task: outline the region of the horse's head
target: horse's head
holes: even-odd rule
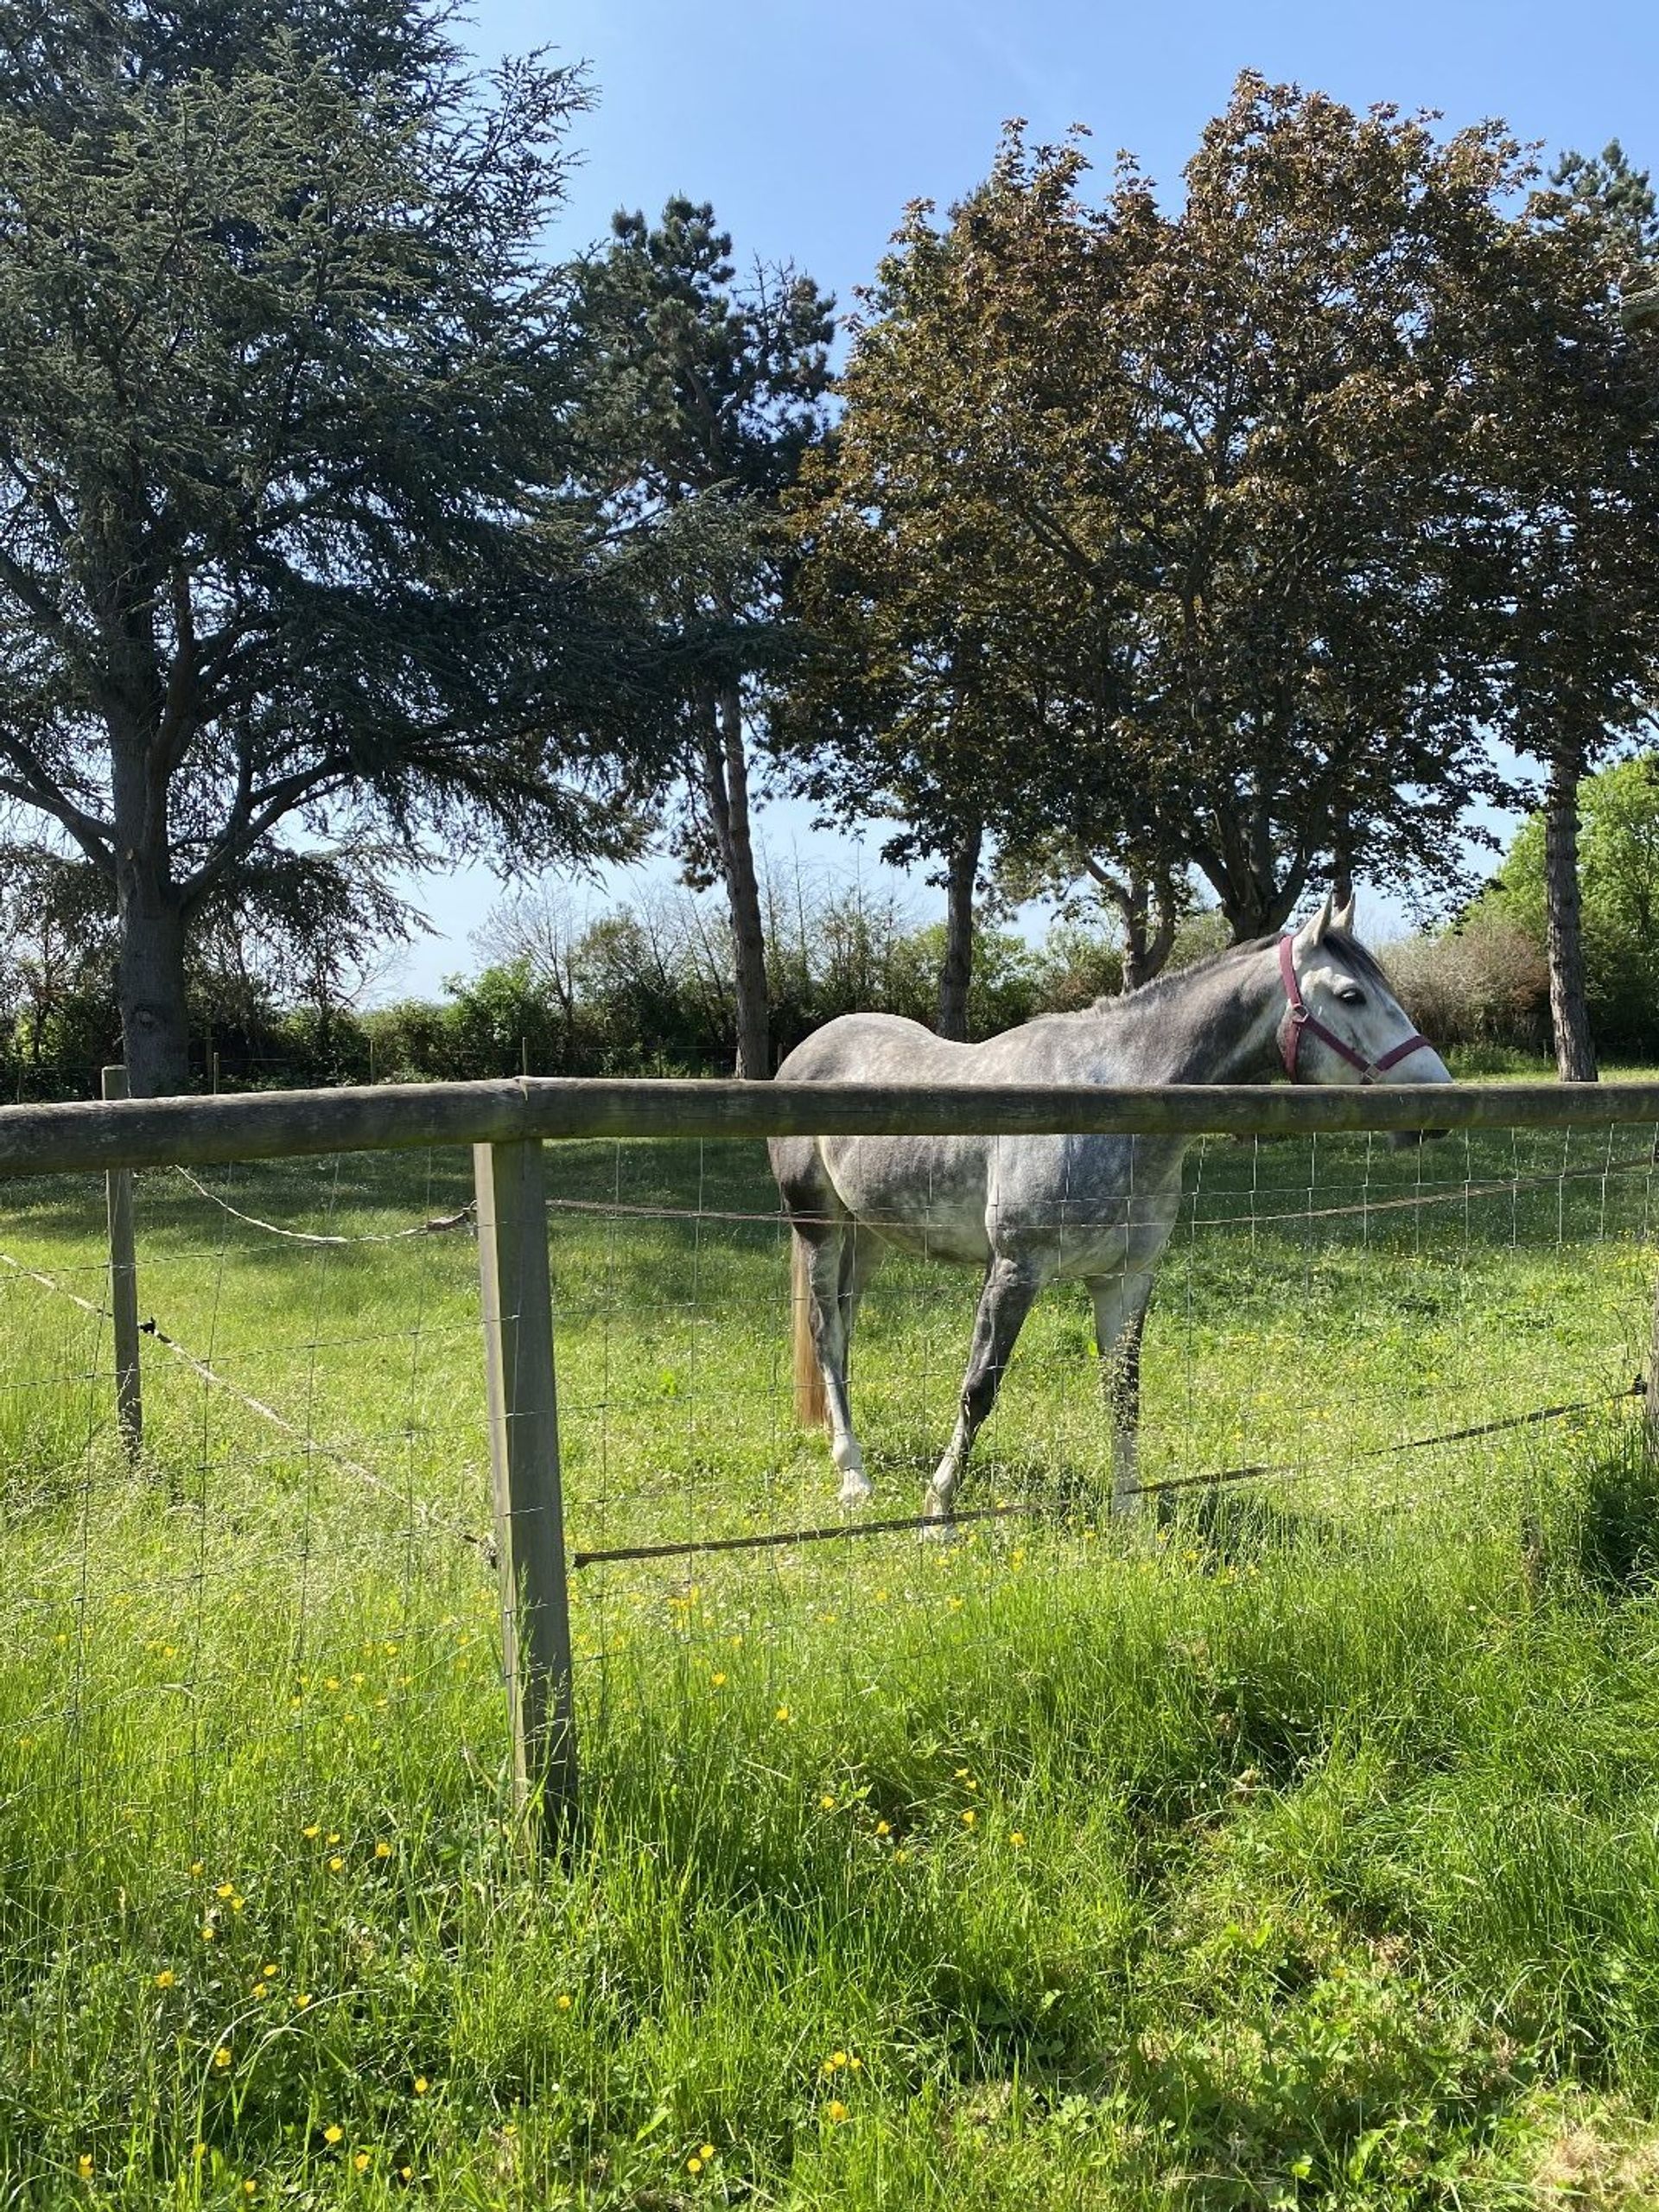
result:
[[[1381,1081],[1405,1084],[1447,1083],[1452,1079],[1440,1056],[1420,1033],[1396,999],[1380,966],[1353,934],[1354,901],[1338,908],[1328,895],[1318,914],[1293,936],[1281,941],[1279,957],[1287,1002],[1278,1034],[1281,1058],[1292,1081],[1357,1084]],[[1416,1132],[1405,1132],[1395,1141],[1417,1142]]]

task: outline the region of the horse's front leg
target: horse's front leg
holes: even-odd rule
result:
[[[1094,1279],[1089,1285],[1094,1305],[1096,1348],[1113,1432],[1113,1514],[1132,1511],[1139,1496],[1138,1431],[1140,1411],[1140,1362],[1146,1312],[1153,1283],[1150,1269]]]
[[[1042,1279],[1028,1262],[995,1257],[988,1271],[977,1309],[973,1342],[961,1395],[958,1417],[952,1440],[929,1485],[925,1508],[930,1518],[943,1522],[950,1518],[956,1490],[976,1435],[992,1410],[1019,1332],[1042,1285]]]

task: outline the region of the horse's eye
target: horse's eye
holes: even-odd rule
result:
[[[1337,995],[1341,1003],[1351,1006],[1360,1006],[1365,1003],[1363,992],[1355,986],[1348,985],[1339,989]]]

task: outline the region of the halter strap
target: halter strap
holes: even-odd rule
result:
[[[1415,1032],[1373,1064],[1313,1015],[1303,999],[1294,969],[1292,935],[1285,934],[1279,940],[1279,966],[1288,1006],[1288,1019],[1280,1039],[1281,1055],[1287,1077],[1293,1084],[1298,1080],[1298,1057],[1302,1033],[1308,1031],[1358,1071],[1361,1084],[1369,1084],[1420,1048],[1433,1049],[1428,1039]]]

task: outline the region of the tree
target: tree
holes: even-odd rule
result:
[[[975,888],[988,845],[987,827],[1032,780],[1019,755],[1043,724],[1049,686],[1045,650],[1065,610],[987,442],[1001,453],[1017,441],[1007,418],[1017,403],[1004,368],[1014,329],[1033,347],[1052,345],[1055,333],[1026,330],[1009,257],[995,249],[1009,225],[1040,233],[1052,277],[1039,311],[1046,321],[1066,290],[1061,264],[1074,266],[1080,233],[1067,219],[1080,153],[1039,154],[1027,171],[1016,145],[946,232],[935,230],[929,203],[916,204],[868,294],[841,389],[844,406],[835,441],[809,458],[794,512],[804,552],[795,603],[816,648],[791,697],[798,787],[849,824],[881,814],[895,825],[882,851],[892,865],[929,864],[948,893],[937,1008],[940,1034],[964,1037],[971,978]]]
[[[284,863],[287,833],[361,852],[367,839],[416,859],[432,837],[520,865],[628,849],[650,702],[623,563],[602,560],[589,500],[573,496],[569,418],[575,357],[563,283],[538,264],[534,243],[560,191],[563,132],[586,99],[581,79],[532,58],[474,78],[433,0],[370,0],[349,10],[244,0],[175,12],[125,0],[0,1],[0,798],[59,830],[105,885],[118,920],[120,1010],[134,1090],[148,1094],[184,1081],[187,946],[212,903]]]
[[[1544,932],[1557,1069],[1563,1082],[1596,1079],[1580,906],[1577,819],[1580,782],[1597,760],[1651,722],[1659,659],[1659,330],[1624,327],[1618,310],[1622,294],[1648,283],[1659,257],[1659,214],[1646,175],[1630,171],[1616,143],[1596,162],[1569,154],[1522,218],[1510,225],[1484,292],[1488,342],[1480,357],[1474,435],[1466,457],[1487,488],[1491,620],[1486,631],[1497,681],[1493,721],[1518,753],[1539,760],[1546,771]]]
[[[1181,213],[1164,215],[1147,181],[1126,161],[1102,206],[1084,202],[1081,149],[1030,147],[1013,130],[988,181],[940,225],[919,205],[899,233],[849,360],[833,479],[809,520],[823,603],[861,686],[868,724],[885,725],[906,761],[938,764],[944,791],[985,802],[984,823],[1009,854],[1068,853],[1119,902],[1129,937],[1147,939],[1150,909],[1192,868],[1209,884],[1238,938],[1276,928],[1319,870],[1349,871],[1356,854],[1418,880],[1456,874],[1468,801],[1499,790],[1482,737],[1489,688],[1468,607],[1483,572],[1469,562],[1462,451],[1475,273],[1524,165],[1496,126],[1438,142],[1423,121],[1349,109],[1245,75],[1189,166]],[[962,699],[957,643],[971,625],[980,715],[966,747],[945,743]]]
[[[678,727],[687,807],[677,839],[692,882],[721,881],[727,895],[736,992],[740,1073],[754,1079],[771,1076],[765,940],[751,828],[750,728],[765,715],[766,683],[786,647],[781,613],[788,550],[778,510],[807,452],[824,436],[832,302],[794,270],[758,268],[748,284],[738,283],[729,236],[716,228],[711,207],[675,197],[653,228],[640,213],[617,213],[610,248],[580,270],[582,315],[595,359],[584,414],[609,506],[632,522],[652,526],[655,586],[664,620],[680,642]]]
[[[1659,756],[1647,753],[1586,775],[1578,791],[1577,868],[1587,1010],[1598,1039],[1624,1052],[1651,1052],[1659,1043]],[[1505,855],[1500,872],[1471,912],[1518,925],[1536,946],[1548,944],[1554,855],[1548,812],[1538,811],[1525,819]]]

